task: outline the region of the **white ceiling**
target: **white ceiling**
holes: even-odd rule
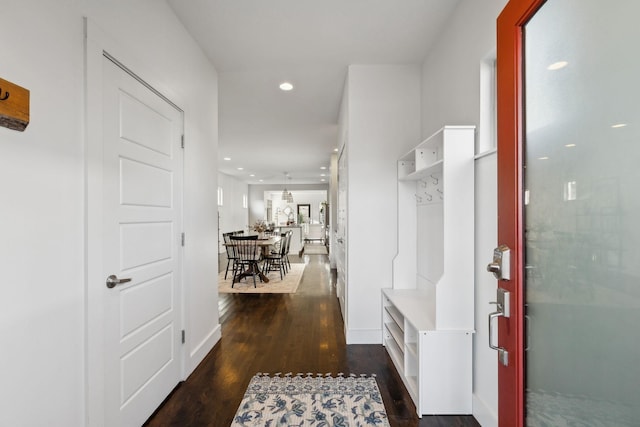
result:
[[[322,166],[329,167],[330,156],[337,145],[337,124],[341,98],[348,64],[421,64],[434,39],[459,0],[168,0],[169,4],[219,72],[219,170],[250,183],[283,183],[283,171],[289,172],[292,183],[321,183]],[[296,88],[290,92],[283,92],[277,86],[284,81],[292,82]]]

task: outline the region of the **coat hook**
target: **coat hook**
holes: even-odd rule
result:
[[[431,174],[430,177],[433,179],[434,183],[434,184],[438,184],[439,180]]]
[[[5,95],[1,97],[0,96],[0,101],[3,101],[8,99],[10,94],[9,93],[8,91],[5,91]],[[2,93],[2,89],[0,87],[0,94]]]

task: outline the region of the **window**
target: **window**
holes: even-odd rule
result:
[[[243,194],[242,199],[242,205],[244,209],[248,208],[248,198],[246,194]]]
[[[223,206],[223,189],[222,187],[218,187],[217,192],[217,196],[218,206]]]
[[[494,150],[497,145],[497,107],[496,52],[492,50],[482,61],[480,65],[480,122],[478,138],[476,148],[476,155]]]

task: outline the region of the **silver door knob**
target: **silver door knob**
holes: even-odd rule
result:
[[[126,278],[120,279],[115,275],[111,275],[106,279],[106,284],[107,288],[114,288],[116,285],[129,282],[133,279],[129,278]]]
[[[501,271],[501,265],[496,262],[494,262],[487,265],[487,271],[493,273],[497,278]]]

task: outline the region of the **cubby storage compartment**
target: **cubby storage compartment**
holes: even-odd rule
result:
[[[422,179],[431,174],[438,173],[442,171],[444,151],[443,144],[443,132],[439,132],[419,145],[398,161],[398,180],[414,181]]]
[[[418,415],[445,414],[470,414],[472,410],[472,338],[474,331],[474,126],[446,126],[398,160],[398,253],[393,262],[393,289],[383,289],[383,342],[415,404]]]
[[[425,292],[417,290],[403,290],[383,289],[384,344],[394,364],[415,404],[418,415],[447,414],[470,414],[472,409],[472,331],[435,331],[425,312],[419,308],[427,302],[428,296]],[[402,318],[404,330],[395,322]]]
[[[388,304],[383,306],[383,341],[395,365],[403,365],[404,357],[404,319],[400,312],[392,305]]]

